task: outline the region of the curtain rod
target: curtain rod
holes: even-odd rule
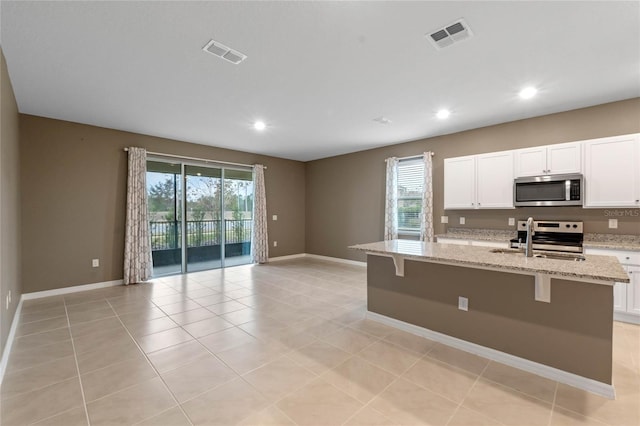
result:
[[[419,154],[421,155],[418,155],[402,157],[397,158],[398,161],[413,159],[423,157],[423,154]],[[432,157],[436,154],[434,152],[430,152],[430,154]],[[389,159],[385,159],[386,162]]]
[[[249,167],[253,168],[253,165],[231,162],[216,160],[184,156],[169,154],[147,151],[147,154],[160,156],[181,159],[185,160],[198,161],[202,161],[208,163],[213,163],[231,165],[238,166]],[[124,151],[128,152],[129,148],[125,147]],[[263,166],[264,169],[267,169],[267,166]]]

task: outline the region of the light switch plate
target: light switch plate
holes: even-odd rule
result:
[[[508,221],[508,225],[510,226],[514,226],[515,224],[515,218],[509,218]]]
[[[466,221],[465,217],[460,217],[459,219],[459,223],[462,225],[463,225],[467,222]]]
[[[277,221],[278,220],[278,216],[277,215],[273,215],[272,218],[273,221]]]
[[[444,224],[448,223],[448,216],[441,216],[441,223]]]
[[[92,267],[97,268],[95,267],[99,267],[99,259],[92,259]]]
[[[273,246],[276,247],[278,246],[278,242],[277,241],[273,241]]]
[[[618,227],[618,220],[616,219],[609,219],[608,227],[611,229],[617,229]]]

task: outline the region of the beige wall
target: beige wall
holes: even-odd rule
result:
[[[0,49],[0,199],[0,308],[1,312],[0,321],[0,355],[4,348],[12,322],[22,291],[20,272],[20,252],[21,248],[20,229],[20,191],[19,158],[19,117],[16,101],[8,74],[4,56]],[[10,291],[12,295],[12,302],[7,310],[5,300]]]
[[[440,224],[440,217],[445,214],[443,206],[443,162],[445,158],[573,141],[640,132],[640,98],[628,100],[493,126],[314,161],[307,163],[306,184],[306,227],[307,231],[306,252],[316,254],[364,261],[364,255],[347,249],[349,245],[381,240],[383,235],[385,169],[384,159],[391,156],[411,156],[427,151],[435,151],[433,177],[434,201],[434,228],[436,235],[445,232],[445,225]],[[610,231],[607,227],[608,218],[604,209],[560,208],[520,208],[513,210],[447,211],[450,227],[516,229],[508,226],[508,217],[519,219],[531,216],[538,218],[584,220],[586,232],[640,234],[640,220],[636,217],[618,217],[619,229]],[[466,218],[466,226],[458,225],[460,215]]]
[[[149,151],[249,164],[258,163],[266,165],[265,180],[269,219],[270,257],[301,253],[305,250],[305,164],[300,162],[217,148],[21,114],[21,167],[23,187],[22,207],[23,211],[23,283],[24,293],[120,279],[122,274],[127,156],[123,148],[129,146],[145,147]],[[91,262],[93,258],[100,258],[100,268],[92,268]],[[278,214],[278,222],[271,221],[272,214]],[[273,247],[273,240],[278,240],[278,247]]]
[[[534,276],[409,260],[405,261],[404,277],[396,276],[392,258],[370,255],[367,260],[367,310],[451,336],[605,383],[611,384],[612,369],[613,290],[612,286],[556,279],[551,280],[551,303],[537,302],[534,296]],[[463,311],[458,309],[458,296],[468,297],[469,311]]]

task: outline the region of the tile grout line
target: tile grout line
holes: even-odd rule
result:
[[[87,404],[80,371],[74,339],[70,322],[69,314],[67,304],[65,299],[63,298],[64,305],[66,314],[69,331],[74,358],[81,393],[82,397],[83,406],[88,426],[92,425],[89,417]]]
[[[171,396],[180,410],[188,421],[193,426],[193,423],[190,418],[184,410],[181,404],[166,383],[164,379],[156,368],[150,360],[147,353],[142,349],[136,340],[131,334],[126,326],[122,321],[120,317],[111,304],[107,299],[107,302],[111,307],[114,311],[118,320],[134,343],[141,352],[149,365],[155,372],[165,388]],[[138,423],[146,420],[151,418],[160,413],[157,413],[147,418],[143,419]],[[146,297],[142,297],[148,300]],[[137,385],[141,383],[135,384]]]
[[[451,415],[446,424],[448,425],[451,422],[462,406],[464,402],[478,382],[484,373],[488,368],[493,361],[489,361],[485,366],[481,372],[477,375],[476,379],[472,385],[468,389],[464,396],[458,404],[458,405]],[[450,366],[451,364],[446,363]],[[488,418],[489,416],[484,415]],[[497,419],[492,419],[497,421]],[[485,413],[480,413],[483,414]]]
[[[556,399],[559,386],[559,382],[556,381],[556,385],[554,390],[554,394],[552,403],[551,410],[548,423],[548,426],[552,426],[551,425],[555,408]]]

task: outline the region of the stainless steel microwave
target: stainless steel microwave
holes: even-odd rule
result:
[[[550,175],[516,178],[514,181],[514,206],[518,207],[525,206],[582,206],[584,197],[584,179],[582,174],[563,174],[561,175]]]

